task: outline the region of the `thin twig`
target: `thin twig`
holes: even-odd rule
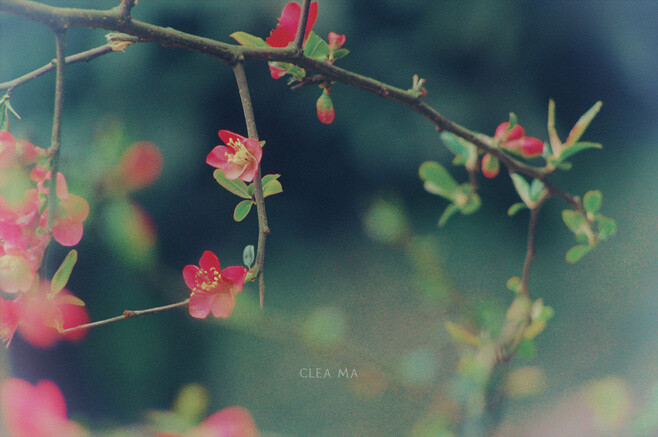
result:
[[[0,83],[0,90],[6,89],[10,90],[20,85],[36,78],[55,69],[57,62],[55,58],[47,64],[37,69],[18,78],[6,82]],[[65,59],[65,64],[71,64],[90,61],[96,58],[113,51],[112,42],[83,52],[68,56]],[[136,43],[141,41],[140,39],[135,37],[126,35],[126,36],[117,37],[113,38],[113,41],[128,41]]]
[[[270,232],[268,225],[262,187],[261,170],[259,166],[254,182],[254,198],[257,210],[259,231],[255,269],[256,267],[259,286],[259,297],[261,310],[263,308],[265,284],[263,270],[264,266],[266,237]],[[246,123],[247,127],[248,137],[258,140],[258,134],[244,66],[242,62],[238,62],[233,65],[233,69],[238,87]]]
[[[57,175],[59,164],[59,154],[61,143],[62,109],[63,109],[64,89],[65,46],[65,30],[58,29],[53,31],[55,36],[56,46],[56,75],[54,105],[52,129],[51,144],[47,151],[50,157],[50,168],[51,174],[49,187],[46,200],[47,204],[46,233],[52,235],[55,214],[55,210],[57,205]],[[40,275],[44,277],[47,270],[47,253],[44,254],[40,268]]]
[[[183,307],[189,304],[189,299],[173,304],[141,310],[125,310],[121,315],[103,320],[77,326],[61,330],[60,333],[64,334],[75,331],[113,323],[130,318],[138,317],[139,316],[161,312],[176,308]]]
[[[520,291],[529,298],[529,278],[532,262],[536,253],[535,243],[536,231],[536,225],[538,213],[542,206],[545,199],[539,202],[535,207],[530,210],[530,216],[528,230],[526,254],[523,266]]]
[[[303,46],[303,40],[307,24],[311,0],[302,0],[301,10],[300,14],[300,18],[295,38],[293,44],[296,49],[301,49]]]

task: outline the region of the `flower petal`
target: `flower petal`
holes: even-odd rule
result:
[[[226,153],[235,153],[228,148],[224,146],[217,146],[206,156],[206,163],[216,168],[224,168],[227,162],[227,158]]]
[[[220,269],[220,263],[218,257],[211,251],[206,250],[203,253],[201,258],[199,262],[199,267],[204,270],[209,271],[211,268],[215,268],[219,273]]]
[[[238,293],[242,290],[247,272],[247,268],[240,266],[231,266],[222,270],[222,277],[227,280],[233,283],[233,293]]]
[[[210,312],[214,300],[216,299],[217,295],[204,293],[192,293],[188,307],[190,315],[195,318],[203,319],[207,317]]]
[[[186,284],[189,289],[193,291],[196,284],[196,279],[195,281],[196,274],[199,270],[199,267],[192,265],[186,265],[183,270],[183,276]]]
[[[246,168],[247,168],[248,164],[240,165],[232,162],[228,162],[224,169],[224,176],[229,180],[233,180],[241,177]]]
[[[222,318],[227,318],[232,311],[235,305],[235,298],[233,294],[229,292],[227,292],[214,295],[215,299],[212,303],[212,312],[215,317]]]
[[[53,227],[53,233],[55,240],[61,244],[61,245],[69,247],[77,245],[80,241],[83,235],[83,225],[79,222],[72,220],[69,216],[55,220]]]
[[[231,141],[231,140],[243,142],[247,140],[247,138],[243,136],[227,130],[221,130],[217,133],[225,145],[228,145]]]

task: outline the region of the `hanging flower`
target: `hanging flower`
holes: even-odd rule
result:
[[[215,317],[224,318],[229,316],[235,306],[235,295],[242,290],[247,271],[244,266],[231,266],[222,270],[217,256],[212,251],[204,251],[198,265],[188,265],[183,268],[183,275],[186,285],[192,291],[189,304],[189,313],[196,318],[206,318],[211,311]]]
[[[320,121],[324,124],[330,124],[334,121],[335,117],[335,112],[331,98],[327,89],[325,88],[323,92],[319,98],[316,103],[317,112],[317,116]]]
[[[245,137],[226,130],[220,130],[218,134],[226,146],[216,146],[207,156],[206,160],[207,164],[224,171],[224,175],[227,179],[232,180],[239,178],[246,182],[252,182],[257,173],[262,156],[262,149],[260,144],[257,140]]]

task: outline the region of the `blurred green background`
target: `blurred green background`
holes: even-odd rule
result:
[[[473,327],[495,325],[512,299],[505,280],[520,273],[525,251],[527,211],[509,219],[505,211],[517,198],[504,171],[493,182],[480,177],[483,209],[471,217],[456,216],[441,230],[435,225],[447,202],[422,190],[417,167],[428,158],[448,165],[452,159],[430,123],[398,104],[337,83],[331,90],[337,119],[328,127],[317,122],[314,105],[321,91],[313,87],[290,91],[283,80],[273,81],[265,64],[249,63],[247,69],[259,133],[265,141],[263,172],[280,173],[284,192],[266,201],[271,233],[266,253],[266,306],[258,312],[256,285],[246,286],[229,321],[194,320],[182,309],[93,329],[83,343],[38,351],[16,337],[8,352],[13,374],[32,381],[47,377],[61,385],[74,418],[99,430],[144,420],[146,410],[167,410],[184,384],[199,383],[209,389],[211,411],[231,405],[248,407],[261,430],[286,435],[429,435],[457,427],[456,410],[451,396],[458,351],[443,328],[447,320]],[[513,360],[507,369],[530,368],[531,398],[511,389],[492,414],[491,425],[501,435],[556,435],[586,421],[601,436],[631,430],[648,436],[658,420],[656,215],[655,164],[658,157],[658,3],[649,1],[592,2],[321,0],[315,32],[325,37],[330,30],[347,36],[348,55],[338,66],[408,89],[415,73],[427,79],[427,102],[453,121],[488,135],[514,110],[528,134],[545,140],[548,98],[557,101],[557,128],[563,139],[579,116],[599,99],[605,104],[583,139],[602,143],[605,149],[576,156],[573,169],[554,178],[566,191],[581,195],[594,188],[604,191],[603,213],[618,220],[619,233],[574,266],[563,259],[574,239],[560,218],[563,202],[552,199],[541,212],[530,294],[556,309],[556,315],[539,338],[534,360]],[[240,264],[243,246],[257,243],[256,214],[237,224],[231,217],[237,198],[219,187],[204,160],[222,128],[247,134],[232,71],[216,59],[152,44],[139,44],[67,70],[61,166],[73,192],[83,195],[93,206],[69,288],[86,302],[93,320],[182,300],[187,294],[180,272],[206,249],[216,251],[223,265]],[[232,43],[229,34],[239,30],[266,37],[285,2],[141,0],[133,12],[135,18]],[[164,172],[156,184],[131,196],[150,214],[159,236],[155,247],[136,253],[135,238],[115,201],[94,197],[94,184],[123,150],[138,139],[155,142],[164,154]],[[52,34],[42,25],[0,14],[0,81],[10,80],[48,62],[55,55]],[[11,122],[13,135],[44,147],[49,145],[54,75],[50,74],[15,89],[11,103],[24,120]],[[71,54],[104,44],[104,30],[69,29],[66,52]],[[49,4],[110,8],[116,1],[64,1]],[[332,378],[301,378],[300,369],[330,369]],[[383,241],[398,223],[403,235],[391,244]],[[338,378],[338,369],[356,369],[358,378]],[[67,252],[60,248],[51,252],[55,266]],[[467,180],[463,168],[452,168],[459,181]]]

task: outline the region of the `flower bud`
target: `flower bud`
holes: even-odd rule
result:
[[[320,97],[317,101],[316,105],[317,109],[317,115],[319,120],[324,124],[331,124],[334,120],[335,116],[335,112],[333,106],[332,101],[326,89],[325,89]]]
[[[484,155],[482,160],[481,167],[483,175],[488,178],[495,178],[499,172],[499,162],[497,158],[489,153]]]
[[[505,122],[500,124],[497,128],[495,132],[495,138],[496,138],[503,142],[517,140],[523,137],[525,133],[524,129],[521,125],[517,124],[511,129],[509,131],[510,122]]]
[[[345,42],[346,40],[346,36],[344,35],[338,35],[338,34],[334,32],[330,32],[328,35],[328,42],[330,50],[333,51],[340,49]]]
[[[533,157],[538,156],[542,154],[544,149],[544,143],[539,139],[532,137],[524,137],[521,147],[521,152],[523,156],[529,157]]]

